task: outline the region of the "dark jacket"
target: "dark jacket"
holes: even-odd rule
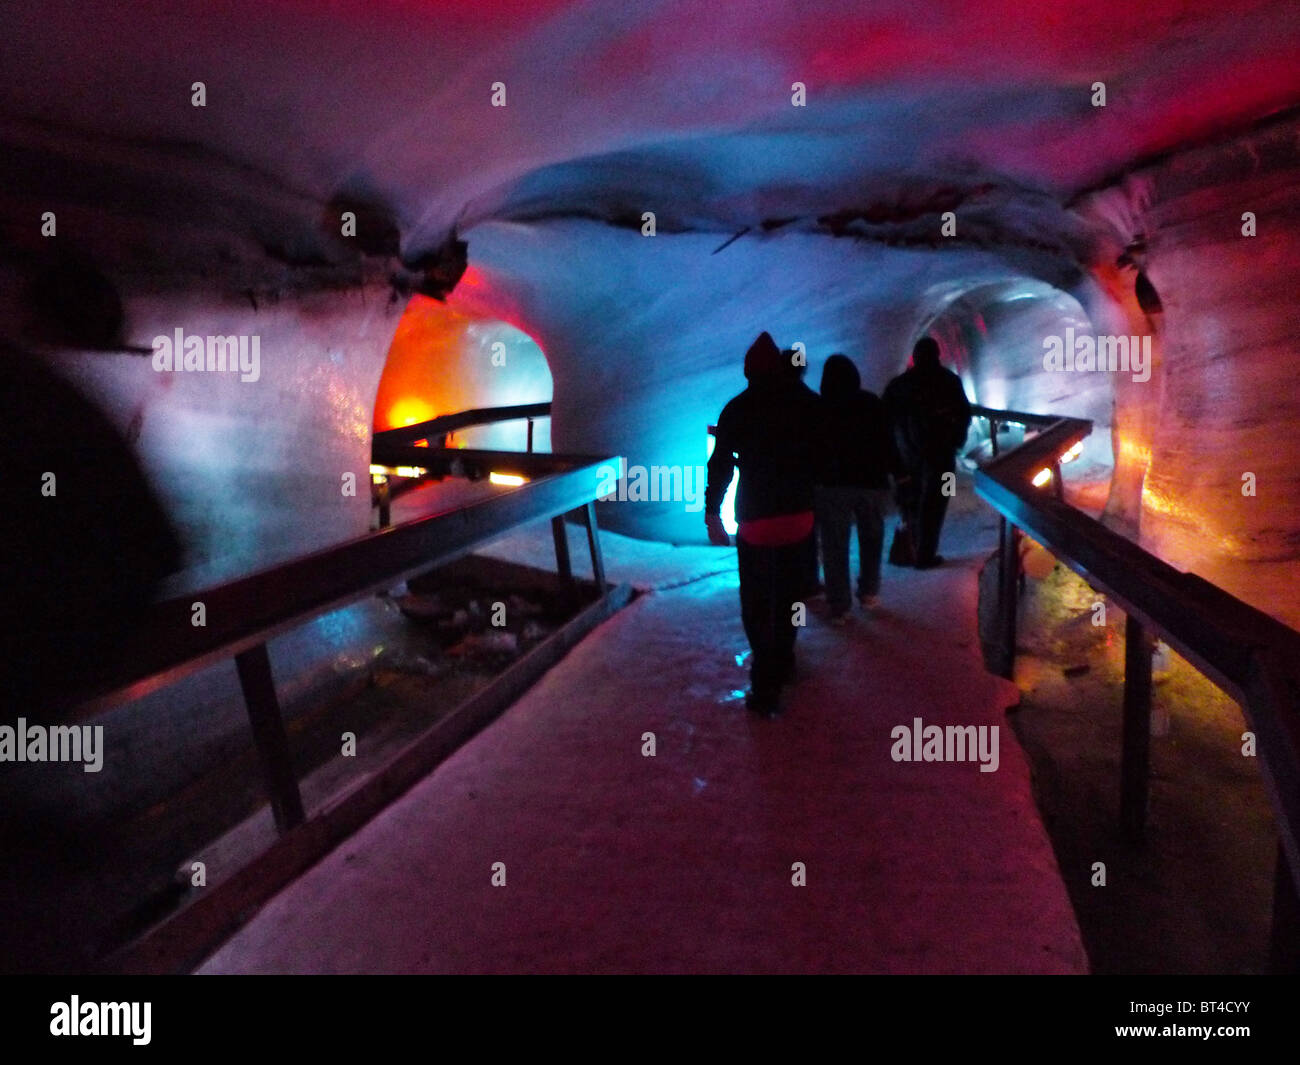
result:
[[[971,407],[959,377],[940,364],[925,366],[914,366],[892,380],[885,390],[884,401],[893,423],[895,440],[903,465],[912,471],[931,464],[951,464],[956,450],[966,441],[971,417]]]
[[[859,371],[847,356],[833,354],[824,366],[821,382],[821,392],[829,449],[821,483],[832,486],[846,486],[875,489],[888,489],[890,474],[898,472],[898,461],[887,411],[883,402],[874,393],[861,389]]]
[[[709,460],[705,505],[707,515],[717,515],[736,466],[740,471],[735,510],[737,522],[813,510],[814,485],[826,460],[827,450],[820,397],[785,374],[753,379],[749,387],[726,404],[717,421],[714,452]]]

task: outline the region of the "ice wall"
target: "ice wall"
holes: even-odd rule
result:
[[[1300,625],[1300,599],[1294,592],[1300,572],[1300,393],[1296,381],[1295,353],[1300,343],[1300,319],[1294,297],[1300,282],[1299,123],[1289,119],[1235,141],[1178,155],[1089,200],[1081,208],[1112,227],[1118,244],[1138,244],[1135,254],[1164,305],[1156,325],[1163,337],[1163,387],[1132,386],[1126,402],[1146,427],[1134,449],[1150,446],[1149,463],[1141,493],[1141,542],[1172,563],[1198,573],[1294,625]]]
[[[187,583],[217,580],[366,532],[370,517],[368,465],[375,394],[390,341],[408,297],[393,288],[401,265],[343,236],[339,214],[262,174],[171,145],[119,145],[0,123],[11,152],[0,165],[7,178],[0,206],[11,241],[0,247],[0,336],[17,358],[45,360],[99,408],[134,450],[183,541]],[[175,342],[177,330],[202,346],[201,369],[160,371],[154,366],[155,338]],[[208,370],[208,336],[245,344],[250,372]],[[106,526],[130,516],[108,511],[98,517]],[[355,492],[345,495],[345,473],[355,476]]]

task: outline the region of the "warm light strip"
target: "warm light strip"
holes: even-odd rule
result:
[[[494,472],[489,473],[489,481],[493,484],[507,486],[519,486],[528,482],[528,478],[521,476]]]
[[[395,476],[407,478],[417,478],[425,476],[429,472],[425,468],[410,466],[391,467],[382,465],[372,464],[369,471],[372,476]]]
[[[1052,474],[1051,470],[1047,468],[1043,468],[1032,478],[1032,484],[1036,487],[1041,487],[1050,482],[1052,478]]]
[[[1079,441],[1064,453],[1061,457],[1060,462],[1065,463],[1072,461],[1082,453],[1083,449],[1083,442]]]

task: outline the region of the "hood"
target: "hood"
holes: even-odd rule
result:
[[[780,350],[769,333],[765,331],[760,334],[747,351],[744,364],[744,373],[747,379],[754,380],[779,374],[783,366],[783,361]]]
[[[822,397],[831,401],[842,401],[851,398],[860,391],[860,374],[853,361],[843,354],[835,354],[828,359],[823,369],[820,388]]]

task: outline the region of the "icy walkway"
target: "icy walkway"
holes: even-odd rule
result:
[[[836,630],[814,613],[798,647],[801,681],[788,692],[785,718],[758,721],[742,707],[745,643],[738,616],[734,553],[710,548],[675,549],[605,536],[612,578],[659,586],[593,633],[494,725],[274,900],[201,968],[209,972],[1082,972],[1087,965],[1073,913],[1030,793],[1027,765],[1002,713],[1016,698],[1012,686],[983,672],[975,636],[975,554],[932,572],[888,570],[880,616]],[[893,762],[890,731],[917,717],[927,724],[1000,725],[999,768],[983,774],[976,763]],[[497,548],[513,558],[545,554],[550,532],[544,525]],[[641,754],[646,732],[656,735],[656,756]],[[504,863],[506,884],[493,886],[493,863]],[[806,886],[792,885],[794,863],[806,868]]]

